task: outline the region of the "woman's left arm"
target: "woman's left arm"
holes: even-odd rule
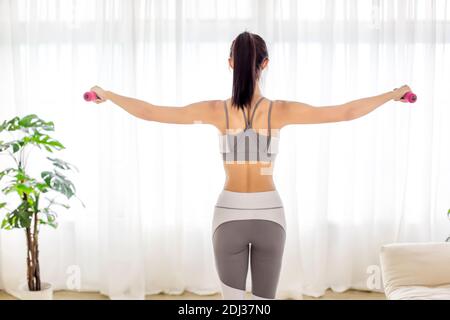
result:
[[[218,100],[209,100],[192,103],[182,107],[168,106],[159,106],[137,99],[120,95],[111,91],[106,91],[97,86],[90,89],[102,99],[97,99],[95,103],[101,103],[109,100],[134,116],[145,120],[165,123],[182,124],[196,124],[205,123],[214,125],[217,118],[215,115],[216,109],[217,111]]]

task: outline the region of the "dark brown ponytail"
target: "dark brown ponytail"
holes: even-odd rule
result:
[[[245,107],[250,105],[260,72],[260,66],[264,58],[268,57],[266,45],[263,39],[257,35],[245,31],[237,36],[233,42],[230,51],[230,58],[233,57],[233,83],[231,104],[237,107],[244,109]]]

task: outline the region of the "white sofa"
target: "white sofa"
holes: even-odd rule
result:
[[[381,247],[380,258],[383,282],[386,297],[391,300],[415,300],[419,299],[436,300],[450,300],[450,243],[446,242],[431,242],[427,243],[402,243],[388,244]]]

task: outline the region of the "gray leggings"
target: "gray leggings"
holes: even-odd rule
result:
[[[254,299],[275,299],[281,269],[286,233],[283,207],[277,191],[245,193],[234,193],[225,189],[221,194],[215,208],[212,237],[216,267],[222,286],[222,294],[224,299],[244,299],[249,260],[251,269],[252,295]]]

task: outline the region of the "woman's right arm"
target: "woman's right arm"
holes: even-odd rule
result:
[[[277,107],[272,111],[277,114],[273,116],[279,122],[277,126],[279,128],[291,124],[308,124],[334,122],[347,121],[359,118],[369,113],[390,100],[406,102],[400,98],[407,92],[412,90],[406,85],[397,89],[375,96],[354,100],[340,105],[317,107],[304,103],[292,101],[276,100]]]
[[[108,100],[119,106],[127,112],[136,117],[145,120],[165,123],[182,124],[211,124],[217,127],[218,112],[222,111],[220,100],[208,100],[196,102],[181,107],[175,106],[160,106],[138,99],[117,94],[111,91],[107,91],[97,86],[90,88],[101,98],[94,101],[96,103],[102,103]]]

